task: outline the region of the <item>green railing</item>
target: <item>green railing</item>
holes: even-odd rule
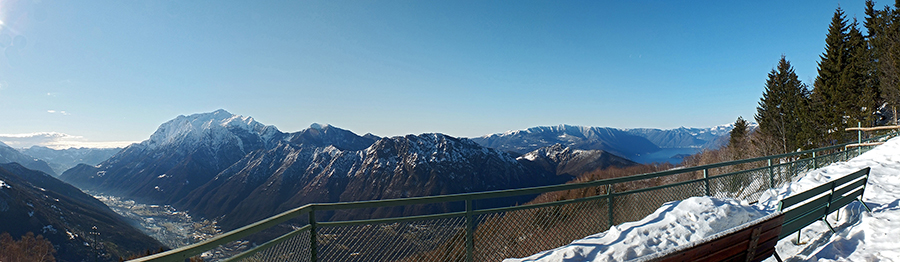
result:
[[[869,149],[849,150],[843,144],[805,151],[630,176],[577,183],[485,192],[353,202],[308,204],[198,243],[130,261],[184,261],[192,257],[224,259],[228,261],[497,261],[510,257],[521,257],[567,244],[576,239],[607,230],[612,225],[642,219],[664,203],[696,196],[706,196],[734,198],[754,203],[764,190],[788,183],[797,174],[835,162],[844,161]],[[464,210],[423,215],[340,221],[316,221],[321,217],[339,212],[360,214],[379,208],[410,208],[450,203],[463,204]],[[483,201],[544,194],[528,204],[506,207],[478,208],[477,204]],[[229,254],[228,249],[239,241],[262,243],[236,255]],[[885,140],[897,132],[863,141]]]

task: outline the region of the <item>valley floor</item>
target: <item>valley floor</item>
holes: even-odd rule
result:
[[[726,230],[733,227],[776,212],[779,199],[801,192],[866,167],[872,168],[863,199],[872,212],[868,214],[859,202],[852,203],[827,217],[838,232],[833,234],[823,222],[816,222],[801,231],[800,244],[795,244],[796,235],[781,239],[776,246],[778,254],[786,261],[900,261],[900,184],[900,138],[894,138],[864,154],[845,162],[840,162],[799,175],[795,182],[764,192],[758,203],[752,205],[731,200],[706,197],[697,197],[665,204],[655,212],[642,220],[618,225],[607,231],[574,241],[569,245],[541,252],[525,258],[509,259],[504,261],[625,261],[650,255],[690,243]],[[774,256],[766,261],[775,261]]]

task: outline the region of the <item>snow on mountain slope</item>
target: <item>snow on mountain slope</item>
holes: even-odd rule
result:
[[[482,145],[500,150],[514,152],[522,154],[556,144],[560,144],[574,149],[587,150],[602,150],[626,157],[657,151],[659,148],[645,138],[630,134],[617,128],[599,127],[589,127],[565,125],[549,126],[533,127],[525,130],[509,131],[504,133],[488,135],[470,139]]]
[[[267,126],[255,121],[252,117],[247,117],[232,114],[222,109],[218,110],[210,113],[195,114],[188,116],[181,115],[161,125],[148,140],[140,143],[152,149],[172,145],[209,146],[216,147],[223,143],[234,141],[239,143],[239,147],[243,149],[240,134],[249,134],[262,141],[268,141],[276,135],[281,133],[275,126]]]
[[[900,233],[900,138],[894,138],[870,151],[849,161],[837,163],[800,175],[793,183],[765,191],[756,205],[750,205],[732,200],[698,197],[667,203],[643,220],[616,225],[609,230],[574,241],[570,244],[556,249],[541,252],[525,258],[503,260],[508,262],[517,261],[619,261],[637,259],[670,249],[687,245],[706,236],[712,235],[757,218],[775,213],[780,200],[866,167],[872,167],[863,201],[873,210],[867,213],[859,202],[853,202],[827,218],[838,231],[833,234],[823,222],[816,222],[801,230],[801,244],[794,244],[796,237],[788,237],[779,241],[776,248],[780,256],[787,261],[892,261],[900,258],[900,241],[897,237]],[[775,261],[774,256],[766,261]]]
[[[558,143],[574,149],[587,150],[602,150],[643,163],[657,162],[668,162],[677,163],[679,154],[692,154],[702,149],[715,149],[727,144],[729,133],[733,128],[733,124],[704,128],[686,128],[666,129],[640,128],[624,129],[605,127],[591,127],[566,125],[533,127],[523,130],[517,130],[471,138],[482,145],[489,147],[521,154]],[[750,123],[751,129],[757,125]]]
[[[539,166],[543,169],[551,173],[560,174],[580,175],[588,172],[613,166],[622,168],[623,167],[637,165],[637,163],[622,157],[600,150],[579,150],[565,147],[560,144],[556,144],[552,146],[541,148],[523,155],[517,158],[520,162]]]

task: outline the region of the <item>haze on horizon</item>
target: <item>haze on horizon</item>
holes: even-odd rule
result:
[[[0,142],[14,138],[74,147],[122,146],[147,139],[161,124],[177,116],[225,109],[287,132],[301,131],[312,123],[326,123],[358,133],[388,136],[434,132],[466,137],[558,124],[628,128],[707,127],[731,123],[739,116],[752,120],[767,75],[784,53],[804,83],[814,80],[828,25],[835,8],[841,5],[849,18],[863,18],[864,1],[771,1],[737,2],[574,1],[562,3],[546,1],[459,1],[443,2],[295,1],[284,3],[254,3],[234,1],[70,2],[0,0],[0,115],[6,116],[0,130]],[[893,2],[878,1],[879,7]]]

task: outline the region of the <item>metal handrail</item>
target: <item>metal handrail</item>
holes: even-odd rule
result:
[[[602,198],[610,198],[621,195],[665,188],[692,183],[705,182],[708,188],[710,179],[731,175],[736,173],[726,174],[685,181],[652,187],[620,192],[612,192],[612,185],[629,182],[701,171],[705,173],[711,169],[767,160],[770,165],[750,170],[758,170],[771,169],[788,163],[771,164],[771,160],[812,154],[812,159],[816,158],[816,152],[831,150],[841,150],[850,143],[837,145],[790,153],[723,162],[687,168],[679,168],[644,174],[576,183],[470,193],[377,200],[330,203],[312,203],[273,216],[200,242],[168,251],[128,261],[138,262],[149,261],[183,261],[224,244],[235,241],[308,213],[312,223],[249,250],[233,258],[237,259],[246,257],[288,238],[287,236],[305,230],[312,232],[311,240],[315,246],[315,225],[351,225],[384,223],[465,216],[469,222],[474,215],[494,212],[519,210],[578,202]],[[466,211],[419,216],[330,222],[315,222],[315,211],[322,211],[357,209],[455,202],[466,201]],[[575,199],[536,204],[476,210],[471,203],[475,200],[518,196],[602,186],[610,186],[607,194]],[[899,134],[895,132],[882,136],[866,139],[861,141],[872,141]],[[467,227],[467,245],[471,245],[471,235],[473,224]],[[471,250],[467,250],[467,258],[471,258]]]

